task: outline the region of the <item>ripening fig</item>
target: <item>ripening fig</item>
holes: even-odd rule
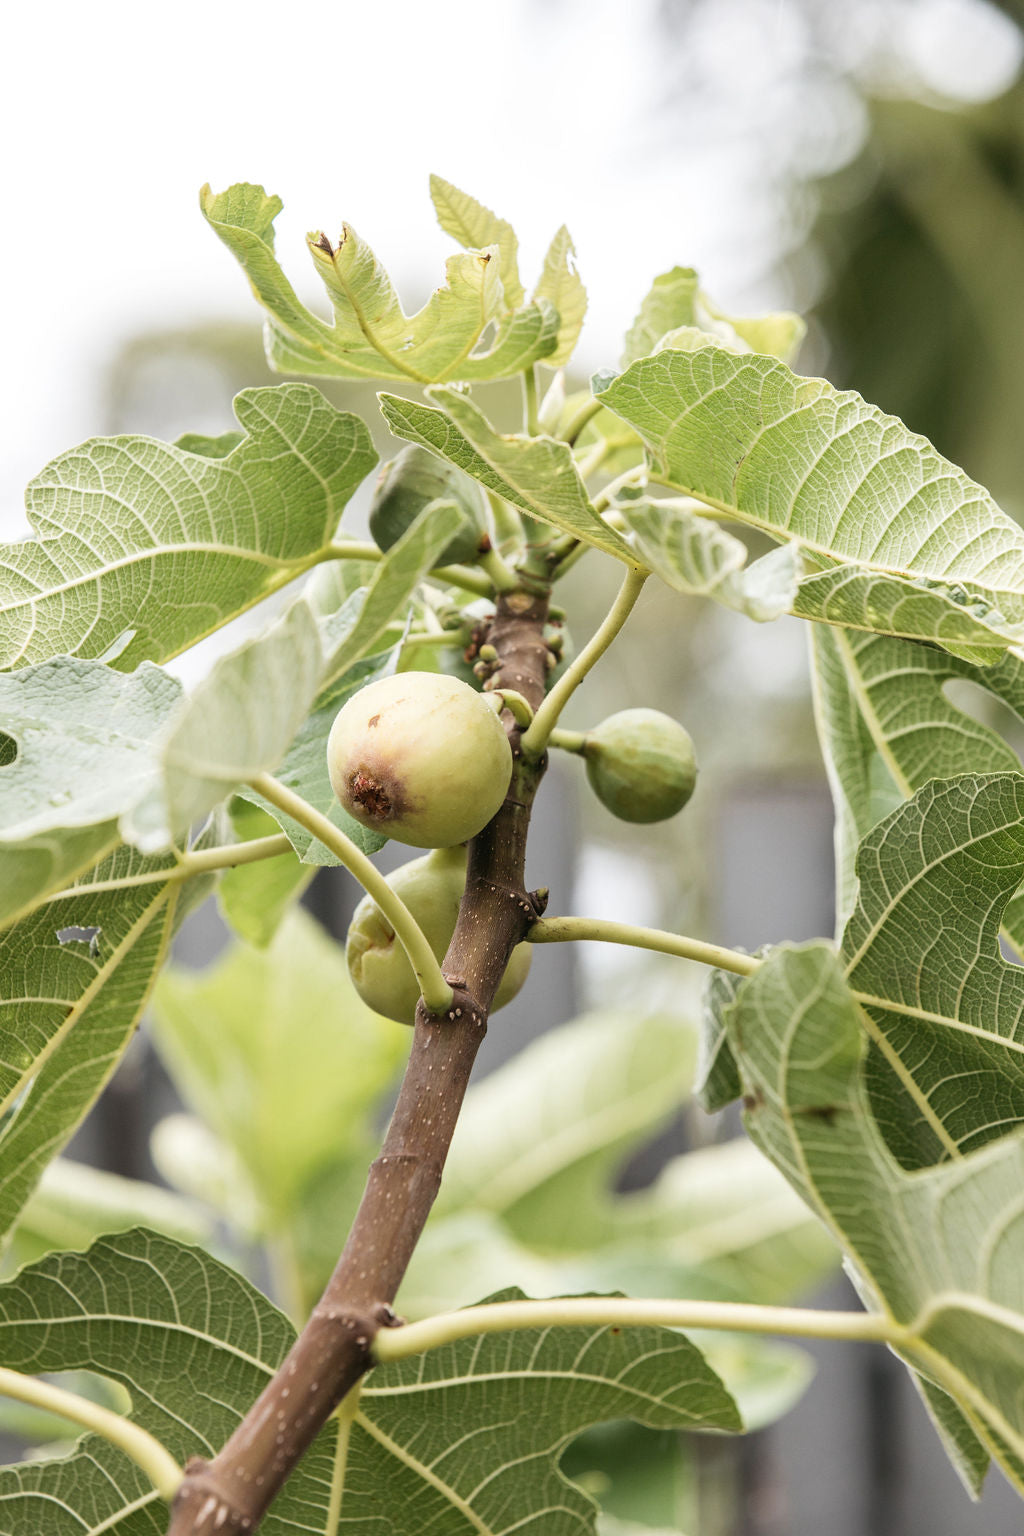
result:
[[[603,805],[619,818],[633,823],[651,823],[671,817],[683,808],[693,793],[698,769],[692,740],[684,727],[660,711],[639,707],[617,713],[586,734],[583,750],[589,782]]]
[[[346,937],[346,958],[353,983],[363,1000],[377,1013],[412,1026],[420,989],[401,943],[372,898],[366,895],[356,909]],[[388,884],[399,895],[417,921],[439,961],[443,959],[454,930],[466,878],[466,851],[462,845],[448,849],[439,849],[406,864],[388,877]],[[520,943],[514,950],[492,1005],[492,1012],[510,1002],[524,984],[533,957],[530,943]]]
[[[474,837],[493,817],[505,798],[512,772],[512,755],[506,733],[488,699],[457,678],[439,674],[410,671],[373,682],[353,696],[341,709],[332,726],[327,747],[328,770],[334,792],[344,809],[365,827],[415,847],[448,848]]]
[[[382,468],[374,492],[369,514],[370,534],[381,551],[387,551],[405,532],[422,510],[433,500],[453,501],[467,517],[467,525],[456,534],[440,555],[438,563],[442,565],[471,562],[475,559],[484,527],[481,504],[474,484],[453,465],[447,463],[419,445],[409,445]]]

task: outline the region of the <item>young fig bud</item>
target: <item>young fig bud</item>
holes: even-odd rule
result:
[[[365,896],[356,909],[347,936],[346,957],[352,981],[363,1000],[376,1012],[412,1026],[420,990],[401,944],[371,896]],[[454,930],[466,878],[466,850],[461,845],[414,859],[388,877],[389,886],[400,896],[420,926],[439,961],[443,959]],[[524,984],[532,958],[531,944],[522,942],[514,950],[492,1006],[492,1012],[511,1000]]]
[[[355,694],[341,709],[331,729],[326,752],[332,789],[345,810],[364,826],[415,847],[446,848],[474,837],[493,817],[505,798],[512,771],[512,752],[504,729],[487,699],[460,680],[446,675],[411,671],[374,682]]]
[[[419,445],[409,445],[381,469],[375,489],[369,513],[370,532],[379,549],[386,551],[401,537],[421,511],[431,502],[437,500],[454,501],[467,518],[467,524],[451,541],[441,554],[438,563],[442,565],[470,562],[476,558],[480,538],[485,528],[479,495],[474,484],[455,466],[447,463]]]
[[[649,823],[667,819],[682,809],[693,794],[697,773],[694,747],[687,730],[662,712],[639,707],[614,714],[586,735],[583,751],[589,782],[603,805],[619,818],[633,823]]]

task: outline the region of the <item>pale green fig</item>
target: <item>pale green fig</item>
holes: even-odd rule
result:
[[[617,713],[586,734],[583,749],[589,783],[604,806],[620,819],[636,823],[652,823],[672,817],[688,803],[696,784],[697,766],[693,742],[684,727],[660,711],[637,707]]]
[[[382,468],[374,492],[369,514],[370,533],[379,548],[385,552],[398,540],[424,508],[434,501],[454,502],[468,519],[467,525],[454,536],[439,558],[440,565],[471,562],[476,558],[484,525],[479,495],[473,482],[453,465],[447,463],[420,445],[409,445]]]
[[[420,990],[404,949],[373,899],[367,894],[356,908],[347,936],[346,957],[352,981],[364,1002],[377,1013],[412,1026]],[[466,850],[460,846],[436,851],[408,863],[388,877],[388,884],[399,895],[418,923],[439,962],[444,957],[453,933],[466,878]],[[531,944],[522,943],[515,947],[490,1011],[503,1007],[518,993],[526,979],[532,959]]]
[[[344,809],[365,827],[415,847],[446,848],[473,838],[492,819],[505,798],[512,771],[512,752],[504,729],[489,700],[457,678],[441,674],[410,671],[376,681],[354,695],[341,709],[332,726],[327,747],[328,770],[334,792]]]

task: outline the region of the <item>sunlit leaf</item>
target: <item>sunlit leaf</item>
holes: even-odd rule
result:
[[[145,851],[158,851],[203,818],[231,792],[259,772],[277,767],[306,717],[316,695],[324,664],[317,623],[310,607],[301,599],[268,631],[221,658],[175,713],[160,750],[160,783],[121,820],[127,838]]]
[[[27,488],[27,508],[36,536],[0,547],[0,668],[16,667],[64,653],[115,660],[121,670],[171,657],[295,578],[326,555],[347,501],[377,461],[367,430],[360,418],[337,411],[311,386],[293,384],[242,391],[233,404],[245,434],[227,453],[193,452],[138,435],[93,439],[55,459]]]
[[[515,308],[523,303],[524,291],[519,277],[517,260],[518,242],[512,226],[474,199],[437,175],[430,175],[430,192],[440,227],[466,249],[479,250],[488,246],[498,246],[500,258],[500,272],[507,308]]]
[[[671,1015],[627,1016],[618,1013],[580,1019],[530,1045],[504,1068],[471,1090],[455,1133],[438,1208],[443,1212],[467,1206],[500,1214],[514,1235],[550,1249],[572,1249],[582,1238],[590,1247],[610,1224],[608,1184],[631,1147],[648,1138],[685,1099],[692,1081],[697,1035],[688,1022]],[[576,1087],[571,1098],[563,1092],[568,1073]]]
[[[246,272],[255,296],[270,316],[266,327],[268,359],[280,371],[320,376],[427,381],[500,378],[552,353],[558,341],[558,315],[546,300],[509,309],[503,288],[500,253],[495,245],[450,257],[446,264],[446,282],[416,315],[406,316],[390,280],[371,249],[350,225],[344,225],[337,245],[324,233],[311,234],[306,244],[333,307],[333,324],[327,324],[303,307],[273,254],[273,222],[282,205],[257,185],[239,184],[218,195],[205,186],[200,196],[203,214]]]
[[[953,643],[997,647],[1024,638],[1024,532],[994,504],[985,491],[937,453],[929,443],[851,392],[840,393],[823,380],[798,378],[780,361],[711,345],[695,332],[692,351],[665,350],[635,363],[599,396],[641,434],[648,447],[656,477],[726,514],[797,545],[818,566],[854,565],[863,581],[851,601],[863,618],[871,613],[863,588],[873,575],[888,585],[879,606],[885,616],[898,609],[904,633],[918,619],[917,637],[942,643],[951,603],[963,606]],[[917,598],[905,584],[938,581],[942,586]]]
[[[623,367],[654,352],[659,340],[667,333],[683,325],[695,324],[695,309],[698,291],[698,275],[692,268],[676,267],[655,278],[625,339],[622,361]]]
[[[789,611],[797,597],[800,573],[799,551],[787,545],[748,565],[745,545],[706,516],[702,504],[688,499],[655,500],[639,488],[622,490],[613,504],[632,532],[634,547],[640,560],[672,588],[689,595],[705,596],[762,623]]]
[[[355,993],[341,949],[299,908],[288,913],[268,947],[259,950],[237,943],[213,967],[194,973],[170,968],[160,979],[154,998],[158,1042],[183,1096],[239,1159],[270,1231],[288,1225],[291,1206],[317,1168],[352,1157],[366,1170],[381,1095],[390,1087],[408,1050],[409,1031],[372,1013]]]
[[[47,895],[67,885],[120,842],[117,821],[151,790],[158,778],[157,743],[181,700],[181,684],[148,662],[124,676],[95,661],[61,657],[0,676],[0,731],[16,744],[16,755],[0,769],[0,853],[4,877],[0,885],[0,925],[14,921]]]
[[[239,937],[258,948],[266,948],[288,909],[302,894],[315,874],[315,868],[300,861],[293,849],[279,855],[246,863],[225,870],[218,883],[217,898],[220,911]],[[280,830],[277,821],[258,806],[238,796],[230,805],[231,822],[239,843],[274,835]]]
[[[427,392],[442,407],[438,409],[384,393],[380,397],[381,411],[395,434],[433,450],[517,507],[631,564],[636,560],[621,537],[604,522],[591,503],[568,446],[551,438],[498,434],[468,397],[453,388],[435,388]]]
[[[571,358],[581,331],[587,308],[587,293],[575,266],[575,250],[567,228],[563,225],[555,235],[545,256],[542,274],[533,295],[534,299],[543,298],[549,300],[559,315],[558,339],[556,348],[543,360],[550,367],[562,366]]]
[[[24,1206],[12,1237],[11,1254],[19,1267],[55,1250],[86,1249],[97,1237],[144,1225],[182,1242],[209,1243],[213,1235],[211,1216],[179,1195],[141,1179],[123,1177],[68,1158],[57,1157],[46,1167],[36,1188]]]

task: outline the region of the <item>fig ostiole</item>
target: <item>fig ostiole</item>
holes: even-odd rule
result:
[[[693,742],[683,726],[662,712],[646,708],[634,708],[614,714],[584,736],[582,746],[588,780],[601,803],[620,819],[638,824],[661,821],[677,814],[691,798],[696,784],[697,766]]]
[[[409,445],[382,468],[374,492],[369,513],[370,532],[379,549],[386,552],[406,531],[418,515],[434,500],[453,501],[465,515],[467,522],[441,553],[438,564],[445,565],[471,562],[476,559],[482,534],[485,530],[479,494],[474,483],[454,465],[447,463],[420,445]]]
[[[327,762],[332,788],[341,805],[363,826],[415,847],[446,848],[468,841],[492,819],[504,800],[512,772],[512,753],[505,730],[486,697],[451,675],[410,671],[376,681],[354,695],[337,714],[328,739]]]
[[[360,996],[376,1013],[412,1026],[420,990],[410,963],[391,926],[372,897],[366,895],[355,910],[346,941],[346,958],[352,981]],[[445,955],[455,927],[466,878],[466,849],[461,846],[433,851],[406,864],[389,876],[387,881],[419,925],[439,962]],[[492,1004],[492,1012],[508,1003],[522,987],[530,967],[533,952],[528,942],[515,947]]]

